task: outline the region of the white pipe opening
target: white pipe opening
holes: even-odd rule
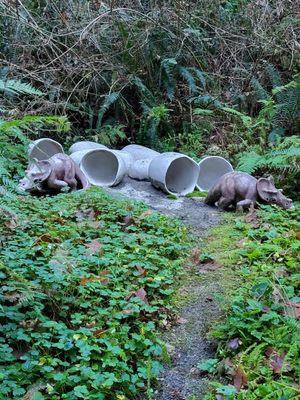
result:
[[[201,191],[208,191],[218,180],[221,176],[229,172],[233,172],[233,167],[227,160],[222,157],[216,156],[208,156],[204,158],[199,162],[199,176],[197,182],[197,188]]]
[[[189,157],[178,153],[163,153],[151,161],[149,168],[149,176],[151,181],[154,186],[161,189],[167,193],[175,195],[185,195],[194,191],[197,181],[199,173],[199,168],[196,162]]]
[[[58,153],[64,153],[63,147],[57,142],[49,138],[41,138],[30,143],[28,150],[29,160],[32,161],[35,159],[40,160],[44,160],[48,159],[54,155]]]
[[[122,157],[112,150],[104,149],[95,149],[86,152],[81,159],[80,166],[82,170],[88,178],[90,183],[94,185],[101,186],[113,186],[118,184],[123,178],[127,171],[126,165]]]

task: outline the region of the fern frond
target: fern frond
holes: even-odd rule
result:
[[[150,106],[156,105],[155,104],[155,97],[151,91],[148,88],[142,81],[139,77],[135,76],[134,75],[131,79],[131,81],[137,88],[142,96],[143,101],[147,102]]]
[[[274,65],[268,63],[265,68],[266,72],[271,83],[273,88],[282,86],[283,84],[282,79],[279,72],[274,66]]]
[[[283,150],[279,150],[270,152],[270,155],[271,157],[276,156],[290,156],[295,157],[299,156],[300,158],[300,147],[293,147]]]
[[[266,100],[270,97],[269,94],[259,81],[259,80],[254,77],[252,77],[250,81],[250,83],[255,93],[257,100]]]
[[[263,157],[254,151],[250,151],[252,152],[242,153],[239,159],[238,168],[240,171],[252,174],[260,165],[263,158]]]
[[[183,67],[179,67],[178,69],[179,73],[187,83],[189,88],[190,93],[194,93],[198,92],[198,90],[195,79],[194,78],[190,71],[187,68]]]
[[[197,68],[193,67],[191,67],[188,69],[195,73],[196,76],[200,82],[203,88],[207,87],[206,86],[206,77],[204,73]]]
[[[167,58],[161,61],[161,74],[162,82],[166,88],[168,98],[172,101],[174,99],[175,89],[175,85],[174,70],[177,65],[177,63],[176,59],[172,58]]]
[[[6,80],[0,79],[0,91],[10,94],[25,94],[30,95],[43,96],[44,94],[43,92],[39,90],[34,88],[33,86],[28,83],[21,82],[20,80]]]
[[[111,93],[105,97],[105,99],[101,107],[100,108],[98,113],[97,128],[98,129],[100,128],[102,124],[102,120],[105,113],[107,112],[111,105],[113,105],[118,99],[120,95],[120,92],[113,92]]]

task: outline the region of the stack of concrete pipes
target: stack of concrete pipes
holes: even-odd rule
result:
[[[149,180],[157,188],[162,190],[168,194],[182,196],[192,192],[197,188],[201,191],[209,190],[222,174],[233,171],[231,164],[223,158],[218,156],[204,156],[198,164],[191,158],[183,154],[174,152],[161,153],[140,145],[133,144],[126,146],[121,150],[113,150],[95,142],[87,141],[81,141],[72,145],[69,151],[70,156],[80,167],[85,174],[92,185],[103,186],[114,186],[120,183],[126,174],[132,178],[139,180]],[[63,152],[62,146],[51,139],[43,138],[32,143],[29,149],[29,155],[31,159],[43,159],[48,158],[57,153]]]

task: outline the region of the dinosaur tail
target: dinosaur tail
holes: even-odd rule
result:
[[[91,186],[86,176],[83,172],[79,167],[79,166],[75,164],[75,176],[77,180],[80,184],[82,187],[82,189],[86,189],[90,187]]]

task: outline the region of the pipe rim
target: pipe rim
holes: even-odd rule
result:
[[[198,166],[196,162],[191,158],[185,155],[181,155],[171,161],[169,166],[168,167],[165,175],[164,184],[166,189],[169,194],[177,196],[184,196],[188,194],[193,192],[196,186],[198,175]],[[193,180],[185,189],[178,191],[174,191],[169,188],[169,184],[167,183],[168,175],[170,168],[179,161],[182,160],[187,160],[189,164],[194,171],[195,176]],[[189,175],[192,173],[190,171]]]
[[[113,186],[119,183],[123,176],[122,169],[124,172],[126,168],[125,163],[121,157],[113,151],[108,149],[104,149],[98,148],[100,149],[93,149],[88,151],[83,156],[80,163],[80,167],[85,174],[88,178],[89,182],[93,185],[98,186],[102,186],[106,187]],[[104,153],[108,154],[113,158],[116,163],[117,167],[113,173],[114,175],[113,179],[106,182],[95,179],[91,175],[88,171],[86,164],[91,156],[98,153]]]
[[[51,157],[56,154],[60,153],[64,153],[64,151],[62,145],[58,142],[52,139],[48,138],[41,138],[34,141],[29,144],[28,153],[29,159],[32,160],[36,159],[41,160],[49,159]],[[55,152],[50,151],[49,155],[45,152],[48,150],[39,149],[39,146],[43,146],[45,143],[47,147],[47,142],[52,148],[56,147],[57,151]],[[44,156],[34,155],[35,152],[42,153],[44,152],[46,157],[42,158]]]
[[[201,159],[198,165],[199,165],[199,177],[198,177],[196,186],[199,191],[208,191],[220,177],[227,173],[235,171],[234,170],[232,164],[226,159],[224,157],[218,156],[205,156],[205,157]],[[201,176],[201,165],[203,169],[203,164],[204,164],[209,160],[215,160],[219,161],[223,164],[224,168],[224,172],[222,174],[218,174],[214,179],[214,180],[211,185],[206,184],[202,182],[200,182]]]

